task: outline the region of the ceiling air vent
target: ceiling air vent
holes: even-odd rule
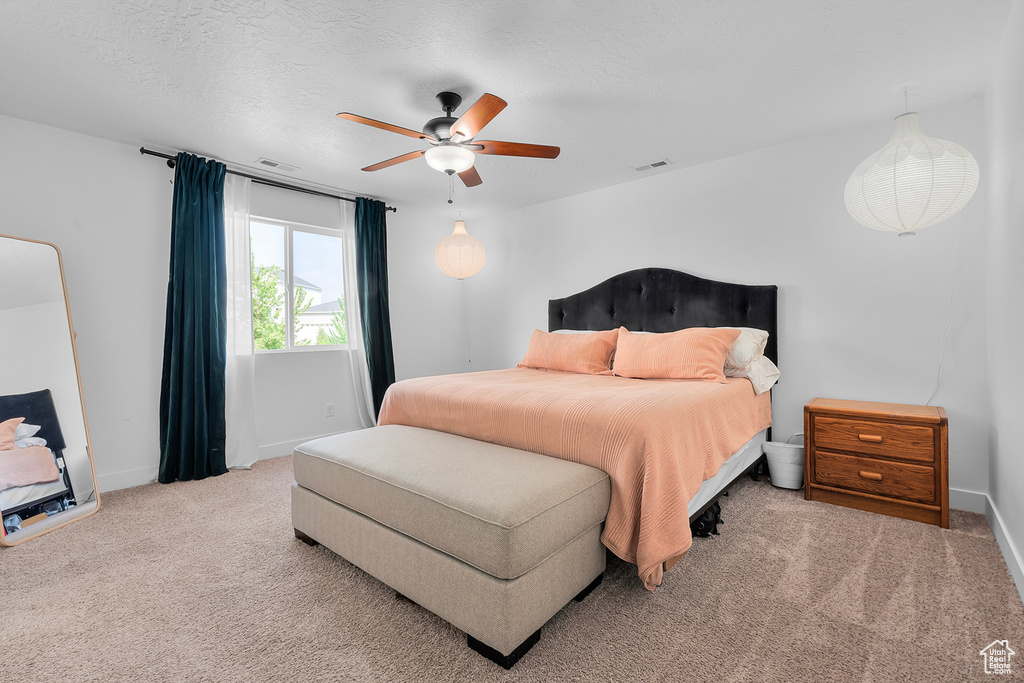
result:
[[[635,170],[639,172],[646,171],[651,169],[663,167],[668,165],[672,163],[669,159],[663,159],[651,163],[636,167],[635,166]]]
[[[262,157],[256,160],[257,164],[264,167],[273,169],[277,171],[292,172],[296,171],[299,167],[275,161]]]

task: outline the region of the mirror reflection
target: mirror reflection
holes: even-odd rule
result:
[[[0,235],[0,356],[5,370],[0,374],[0,512],[3,522],[0,543],[12,546],[94,512],[99,503],[94,471],[59,253],[54,245]]]

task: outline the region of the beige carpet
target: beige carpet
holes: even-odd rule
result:
[[[289,519],[290,458],[280,458],[206,481],[142,487],[105,494],[98,515],[21,546],[0,549],[4,588],[0,625],[0,681],[630,681],[930,681],[987,680],[978,651],[996,639],[1007,639],[1016,653],[1008,680],[1024,679],[1024,610],[983,516],[954,511],[949,530],[803,500],[802,494],[745,480],[725,499],[723,536],[699,540],[654,593],[643,590],[633,567],[613,560],[602,585],[583,602],[570,604],[545,626],[540,642],[508,673],[468,649],[463,634],[323,548],[310,548],[294,538]]]

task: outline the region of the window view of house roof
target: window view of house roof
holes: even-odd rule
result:
[[[338,299],[335,299],[325,302],[313,305],[306,309],[306,313],[330,313],[342,310],[342,307]]]

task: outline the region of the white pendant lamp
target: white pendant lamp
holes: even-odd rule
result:
[[[486,256],[484,248],[480,241],[466,232],[464,220],[456,220],[453,233],[439,243],[435,250],[435,260],[441,271],[450,276],[460,280],[467,278],[479,272],[484,265]]]
[[[978,164],[968,150],[955,143],[926,136],[919,130],[917,113],[909,112],[895,118],[895,130],[887,144],[862,162],[852,173],[845,187],[845,204],[851,216],[860,223],[872,229],[897,232],[901,236],[914,234],[916,230],[936,224],[954,215],[968,203],[977,188],[979,177]]]

